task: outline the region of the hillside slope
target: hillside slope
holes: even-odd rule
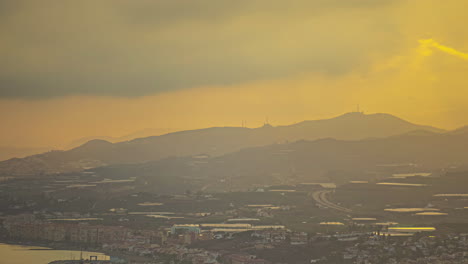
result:
[[[462,134],[415,134],[409,133],[404,135],[385,138],[350,141],[331,139],[321,139],[313,141],[300,141],[245,149],[217,157],[182,157],[172,158],[140,164],[117,165],[98,168],[91,170],[101,177],[113,177],[126,178],[138,175],[138,180],[149,188],[168,191],[175,190],[181,186],[190,186],[194,188],[207,189],[214,191],[225,191],[233,189],[247,189],[257,186],[295,184],[303,182],[333,182],[338,184],[346,183],[352,180],[375,180],[381,177],[387,177],[394,173],[402,173],[439,170],[449,168],[468,166],[468,133]]]
[[[112,143],[102,140],[93,140],[69,151],[55,151],[19,159],[13,159],[0,162],[0,175],[32,175],[44,173],[55,173],[75,171],[100,166],[127,163],[138,163],[157,160],[169,157],[178,156],[202,155],[217,156],[247,148],[267,145],[280,142],[288,142],[300,140],[314,140],[322,138],[333,138],[343,140],[355,140],[393,136],[416,130],[422,130],[437,133],[444,131],[433,127],[416,125],[388,114],[377,114],[349,113],[335,118],[303,122],[287,126],[274,127],[268,124],[260,128],[224,127],[217,127],[171,133],[159,136],[149,137],[116,143]]]

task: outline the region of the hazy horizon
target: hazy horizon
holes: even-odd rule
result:
[[[217,126],[239,126],[244,120],[250,128],[262,125],[267,116],[273,124],[288,124],[306,120],[327,118],[355,110],[358,103],[365,112],[383,112],[392,114],[414,123],[430,125],[446,129],[454,129],[468,124],[466,81],[468,42],[464,20],[464,1],[410,1],[391,0],[381,1],[299,1],[289,6],[279,1],[239,1],[235,3],[202,1],[188,3],[184,1],[82,1],[65,4],[59,1],[1,1],[0,32],[4,39],[0,54],[3,65],[0,71],[0,146],[33,147],[51,146],[60,148],[79,138],[94,136],[118,137],[146,128],[176,128],[180,130]]]
[[[152,263],[183,264],[350,264],[467,263],[468,233],[468,53],[467,0],[124,0],[0,0],[0,247],[10,258],[0,257],[0,264]],[[51,248],[25,254],[21,251],[32,247]]]
[[[363,111],[350,111],[330,116],[326,116],[315,119],[305,119],[292,122],[282,123],[277,123],[266,116],[263,120],[254,120],[254,122],[249,122],[246,120],[242,120],[236,124],[229,125],[217,124],[210,125],[203,127],[173,128],[169,128],[147,127],[136,131],[132,131],[127,134],[119,134],[113,135],[97,134],[78,137],[65,142],[60,143],[54,142],[49,145],[37,145],[39,146],[31,145],[0,145],[0,148],[23,149],[34,149],[67,150],[78,146],[94,139],[100,139],[114,143],[140,138],[163,135],[176,132],[195,130],[218,127],[242,127],[254,129],[259,128],[267,124],[268,124],[274,127],[279,127],[288,126],[308,121],[314,121],[332,119],[353,113],[359,113],[365,116],[381,114],[384,114],[396,117],[413,124],[425,126],[429,126],[447,131],[451,131],[460,128],[465,127],[465,125],[460,126],[450,129],[434,126],[430,124],[424,124],[410,121],[390,113],[367,113]]]

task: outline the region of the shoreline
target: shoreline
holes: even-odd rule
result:
[[[116,255],[99,248],[93,248],[87,247],[85,248],[70,244],[53,242],[54,243],[46,242],[35,241],[33,242],[29,241],[15,240],[10,239],[0,238],[0,244],[15,246],[20,246],[33,247],[26,250],[37,251],[73,251],[80,252],[80,251],[92,253],[97,253],[105,255],[111,258],[111,256]]]
[[[80,251],[84,251],[100,253],[105,254],[109,254],[106,252],[102,252],[106,250],[102,250],[101,248],[83,247],[77,245],[65,243],[55,242],[48,242],[36,241],[30,242],[32,241],[14,240],[10,239],[0,238],[0,244],[16,245],[20,246],[41,247],[41,249],[29,249],[32,250],[59,250]]]
[[[83,247],[79,245],[68,243],[58,242],[32,241],[27,241],[7,239],[4,237],[0,237],[0,244],[3,244],[15,246],[19,246],[40,247],[39,249],[32,248],[27,250],[38,251],[60,250],[73,251],[81,251],[93,253],[98,253],[106,255],[110,258],[115,257],[128,261],[137,259],[141,261],[142,259],[149,261],[153,259],[151,258],[137,255],[129,254],[125,252],[119,252],[109,251],[101,248],[89,247]]]
[[[63,247],[59,249],[55,249],[51,247],[43,247],[43,243],[36,243],[11,240],[1,239],[0,246],[2,254],[6,255],[1,257],[7,257],[6,263],[13,263],[17,264],[22,263],[49,264],[61,264],[100,263],[100,264],[111,263],[110,256],[104,252],[81,251],[62,249]],[[90,261],[95,255],[96,261],[90,262]],[[10,262],[9,258],[13,259]],[[1,264],[5,262],[1,261]]]

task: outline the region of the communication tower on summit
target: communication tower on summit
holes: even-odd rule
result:
[[[362,112],[359,104],[357,104],[356,112],[359,113],[364,113],[363,110]]]

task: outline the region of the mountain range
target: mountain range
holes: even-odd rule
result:
[[[464,135],[463,130],[448,132],[444,130],[429,126],[416,125],[389,114],[364,114],[360,112],[353,112],[329,119],[306,121],[286,126],[272,126],[268,124],[258,128],[230,127],[215,127],[203,129],[176,132],[163,135],[140,138],[128,141],[113,143],[103,140],[91,140],[80,146],[66,151],[53,151],[27,157],[7,160],[0,163],[0,175],[32,175],[69,172],[117,164],[139,164],[174,157],[181,157],[201,155],[214,158],[237,152],[243,149],[265,146],[280,143],[285,144],[302,140],[311,141],[328,138],[341,141],[359,141],[372,142],[372,139],[393,137],[406,134],[415,136],[415,134],[434,135],[450,133]]]
[[[250,188],[254,186],[276,185],[287,185],[300,183],[329,182],[341,184],[351,181],[373,181],[389,177],[394,173],[402,173],[428,171],[433,172],[449,169],[462,168],[468,164],[468,133],[438,133],[417,131],[389,137],[358,140],[340,140],[328,138],[310,141],[302,140],[289,143],[247,148],[220,156],[214,157],[202,156],[176,157],[138,164],[113,165],[93,169],[89,171],[103,178],[118,178],[123,179],[138,175],[140,183],[160,192],[177,189],[179,191],[192,188],[199,189],[211,188],[216,190],[241,189]]]

